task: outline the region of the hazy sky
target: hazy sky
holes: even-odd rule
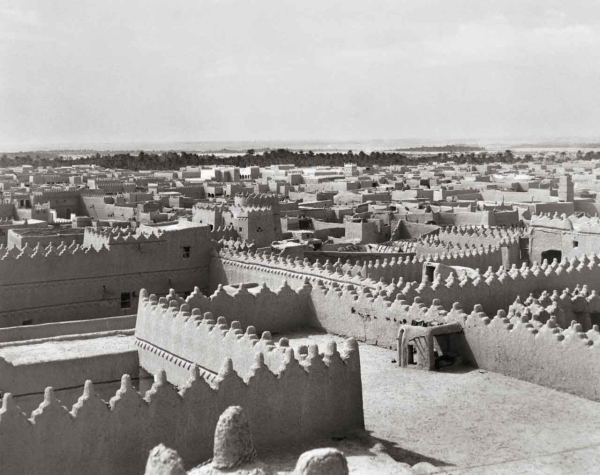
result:
[[[326,0],[173,0],[167,1],[145,0],[0,0],[0,144],[223,140],[423,138],[600,137],[600,1],[528,1]]]

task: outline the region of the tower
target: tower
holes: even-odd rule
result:
[[[558,192],[559,201],[564,202],[573,202],[574,198],[574,186],[570,174],[566,174],[560,177],[559,181],[559,185]]]

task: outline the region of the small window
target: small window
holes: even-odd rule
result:
[[[579,246],[579,242],[577,241],[573,241],[573,248],[577,248]]]
[[[31,325],[33,324],[33,320],[31,319],[27,319],[29,320],[24,320],[22,323],[22,325]]]
[[[122,292],[121,295],[120,304],[120,308],[122,309],[126,309],[131,308],[131,293],[129,292]]]
[[[240,225],[239,230],[239,232],[242,232],[242,228]]]
[[[183,258],[190,258],[191,252],[191,247],[189,246],[183,246]]]

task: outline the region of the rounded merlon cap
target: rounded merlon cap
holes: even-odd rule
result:
[[[168,448],[162,444],[160,444],[150,451],[146,466],[145,475],[185,475],[186,473],[181,458],[175,450]]]
[[[256,457],[256,455],[248,421],[241,406],[230,406],[221,414],[215,430],[214,440],[213,467],[222,469],[229,468],[233,468],[253,461]]]
[[[337,449],[331,448],[319,448],[303,453],[299,458],[294,471],[292,475],[348,475],[349,473],[347,461],[343,453]]]

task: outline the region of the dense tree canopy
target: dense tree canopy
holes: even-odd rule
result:
[[[252,150],[242,154],[224,157],[211,154],[200,154],[184,152],[171,152],[157,153],[151,152],[102,154],[97,153],[81,158],[72,158],[46,152],[39,154],[13,154],[0,156],[0,167],[8,167],[26,164],[38,167],[94,164],[103,167],[136,170],[174,170],[187,166],[205,166],[216,165],[245,167],[254,165],[263,167],[275,164],[294,164],[298,166],[342,166],[346,163],[355,163],[359,166],[384,166],[426,164],[430,163],[483,164],[492,162],[509,163],[531,160],[533,156],[518,157],[511,151],[492,153],[465,153],[409,154],[398,152],[386,152],[374,151],[369,153],[359,152],[318,153],[278,149],[265,151],[260,154]],[[585,154],[578,152],[578,159],[585,160],[600,159],[600,152],[589,152]],[[566,161],[567,157],[560,156],[554,157],[554,161]]]

